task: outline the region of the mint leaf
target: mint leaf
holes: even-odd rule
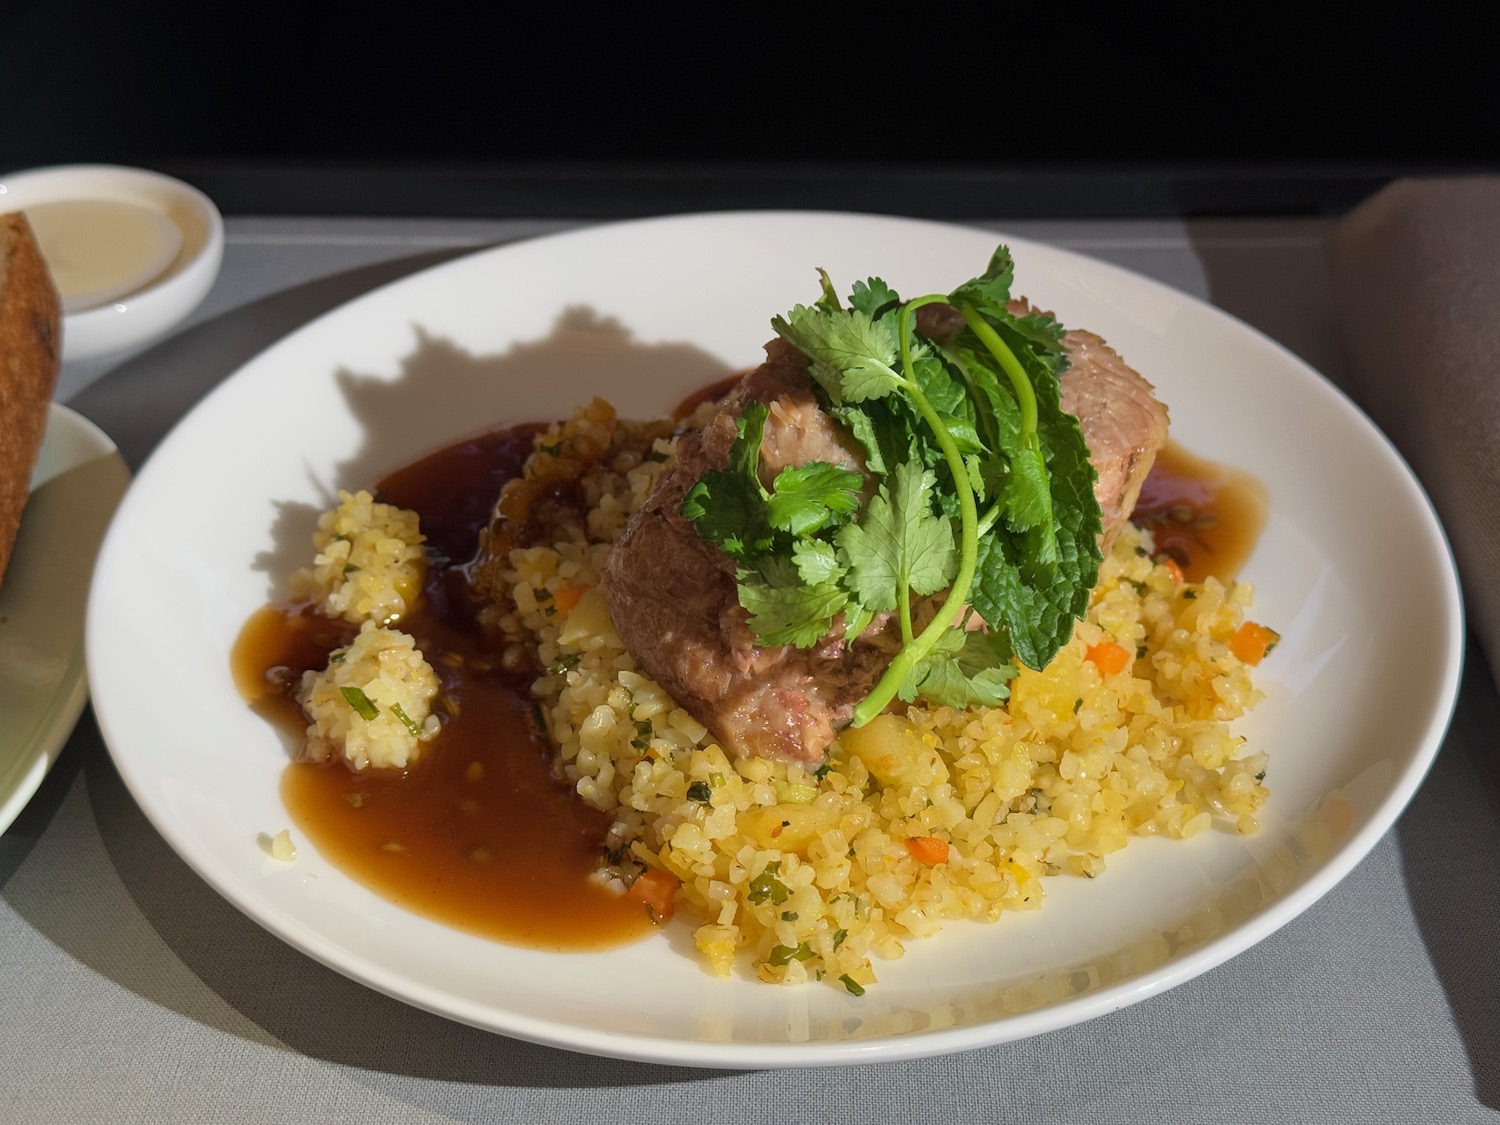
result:
[[[1016,451],[1011,461],[1011,471],[1004,487],[1006,525],[1017,531],[1050,524],[1053,516],[1048,478],[1040,450],[1033,448],[1024,448]]]
[[[941,358],[928,354],[919,353],[914,350],[913,373],[917,384],[931,405],[939,414],[959,418],[972,427],[975,417],[975,409],[968,396],[967,389],[961,379],[954,376]]]
[[[1087,612],[1090,593],[1096,582],[1101,558],[1097,540],[1103,525],[1093,490],[1095,475],[1076,419],[1060,411],[1054,394],[1040,396],[1039,434],[1048,464],[1054,520],[1050,530],[1050,551],[1038,544],[1040,527],[1017,533],[1000,521],[982,540],[970,603],[992,627],[1007,631],[1019,659],[1028,667],[1042,669],[1072,636],[1073,622]]]
[[[979,410],[979,433],[988,449],[1000,453],[1020,447],[1021,411],[1012,388],[994,368],[992,359],[987,352],[975,347],[972,337],[967,340],[961,339],[949,347],[947,356],[963,377],[971,395],[984,407]]]

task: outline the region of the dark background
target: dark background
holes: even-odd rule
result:
[[[1340,17],[1238,4],[1239,18],[1204,18],[1216,5],[986,8],[982,17],[954,8],[775,11],[618,5],[608,16],[569,6],[404,7],[397,13],[349,2],[197,4],[70,0],[0,0],[0,170],[80,160],[146,164],[212,183],[226,210],[471,213],[657,210],[738,202],[879,205],[937,213],[1003,209],[1032,214],[1297,212],[1338,210],[1393,174],[1493,170],[1500,155],[1500,89],[1486,36],[1460,7],[1435,4]]]

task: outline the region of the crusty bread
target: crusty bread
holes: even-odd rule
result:
[[[60,300],[26,219],[21,213],[0,214],[0,582],[9,561],[44,434],[50,404],[60,366]]]

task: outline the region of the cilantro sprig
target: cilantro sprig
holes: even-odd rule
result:
[[[746,402],[725,469],[707,473],[685,497],[681,514],[736,561],[739,599],[761,644],[811,647],[841,623],[853,644],[879,614],[894,615],[903,645],[870,695],[854,709],[854,725],[866,723],[897,697],[962,707],[1003,702],[1017,661],[1041,669],[1069,638],[1098,574],[1100,514],[1093,492],[1094,474],[1077,420],[1061,410],[1057,375],[1066,367],[1062,327],[1051,317],[1009,310],[1013,260],[1002,245],[984,273],[952,291],[904,301],[881,278],[855,284],[844,308],[827,274],[820,270],[821,298],[771,321],[776,332],[808,358],[808,372],[824,405],[861,446],[873,494],[860,473],[822,461],[783,469],[768,485],[761,480],[760,453],[768,411],[764,403]],[[946,304],[963,325],[927,338],[917,332],[918,309]],[[971,630],[975,613],[987,629]]]

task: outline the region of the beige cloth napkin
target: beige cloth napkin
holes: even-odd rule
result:
[[[1331,231],[1325,247],[1339,319],[1352,366],[1351,392],[1400,449],[1425,486],[1445,526],[1458,563],[1469,618],[1500,686],[1500,177],[1396,181],[1356,208]]]

